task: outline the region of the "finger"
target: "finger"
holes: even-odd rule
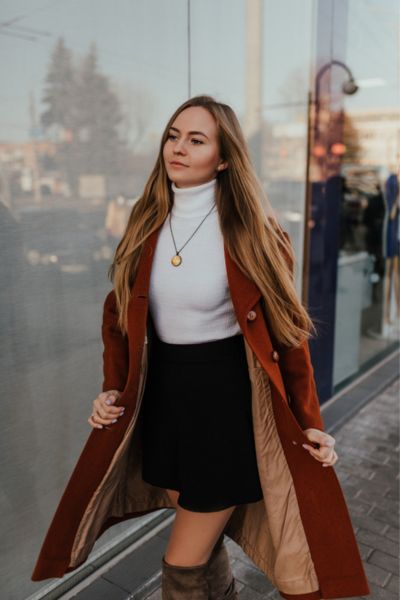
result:
[[[321,452],[322,452],[325,451],[320,448],[315,448],[312,446],[308,444],[302,444],[303,448],[304,448],[307,450],[315,457],[321,458]]]
[[[91,415],[88,419],[88,423],[94,428],[102,429],[103,427],[103,425],[95,423],[92,416]]]
[[[331,448],[324,447],[320,449],[320,454],[321,460],[328,462],[331,460],[334,455],[334,450],[335,449]]]
[[[117,390],[110,390],[104,393],[106,394],[105,399],[105,400],[107,404],[111,404],[117,400],[120,396],[121,395],[119,391]]]
[[[105,409],[101,403],[96,403],[94,408],[93,413],[96,417],[103,418],[103,419],[107,417],[107,413]]]
[[[117,416],[124,412],[125,407],[121,406],[113,406],[108,404],[108,401],[114,402],[116,398],[112,396],[108,396],[101,399],[99,397],[95,400],[93,405],[94,407],[94,411],[98,411],[101,416],[105,418],[107,416],[112,416],[110,415]]]
[[[109,394],[104,401],[106,403],[104,404],[110,405],[114,403],[118,397],[116,394]]]
[[[101,405],[100,404],[103,416],[117,416],[124,412],[125,408],[126,407],[116,406],[107,406],[109,405],[105,404]]]
[[[105,419],[110,418],[114,418],[123,414],[124,412],[124,407],[111,407],[103,403],[97,402],[95,400],[93,413],[98,414],[101,418]]]
[[[98,415],[99,414],[96,414],[92,415],[92,420],[97,423],[100,423],[104,425],[108,425],[117,421],[117,418],[113,417],[106,417],[104,418]]]
[[[331,461],[327,462],[324,462],[322,466],[325,467],[329,466],[333,466],[337,461],[338,460],[338,456],[335,451],[334,454],[334,455]]]
[[[303,447],[308,450],[311,455],[315,458],[321,462],[330,462],[330,460],[333,456],[334,450],[330,448],[331,449],[324,448],[316,449],[311,446],[306,445],[308,444],[303,444]]]
[[[304,430],[304,432],[309,441],[320,444],[325,446],[332,447],[335,445],[335,438],[329,434],[318,429],[312,428]]]
[[[105,392],[101,392],[93,402],[93,405],[109,405],[114,403],[117,397],[119,397],[119,392],[117,391],[112,390]]]

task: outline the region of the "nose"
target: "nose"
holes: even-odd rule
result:
[[[176,141],[173,147],[173,152],[178,154],[179,153],[183,154],[186,152],[184,143],[183,139]]]

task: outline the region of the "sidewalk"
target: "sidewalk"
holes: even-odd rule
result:
[[[368,599],[399,600],[399,432],[399,404],[400,380],[398,379],[348,420],[334,435],[339,459],[334,467],[345,495],[371,590]],[[161,600],[160,579],[161,557],[166,547],[171,528],[170,524],[101,576],[85,589],[73,596],[79,600]],[[229,553],[241,600],[259,600],[269,598],[280,599],[279,594],[266,578],[234,542],[225,536],[225,542]]]

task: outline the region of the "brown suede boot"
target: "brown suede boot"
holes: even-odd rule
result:
[[[235,579],[231,569],[229,556],[224,543],[224,534],[221,534],[215,545],[208,562],[208,568],[206,571],[205,576],[209,586],[209,600],[238,600],[239,598],[235,583]]]
[[[164,556],[162,558],[162,600],[209,600],[209,595],[208,584],[205,575],[209,562],[193,566],[184,566],[172,565],[166,562]]]

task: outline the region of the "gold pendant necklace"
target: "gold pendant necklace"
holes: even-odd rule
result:
[[[169,221],[170,229],[175,249],[176,253],[171,259],[171,264],[176,267],[182,264],[182,258],[179,254],[180,252],[184,247],[190,240],[197,231],[209,214],[214,210],[215,206],[214,204],[207,214],[203,219],[195,230],[182,247],[181,247],[179,251],[176,246],[175,241],[172,230],[171,223],[171,212],[170,210],[169,217]]]
[[[172,257],[171,262],[174,266],[179,266],[182,262],[182,258],[177,254]]]

